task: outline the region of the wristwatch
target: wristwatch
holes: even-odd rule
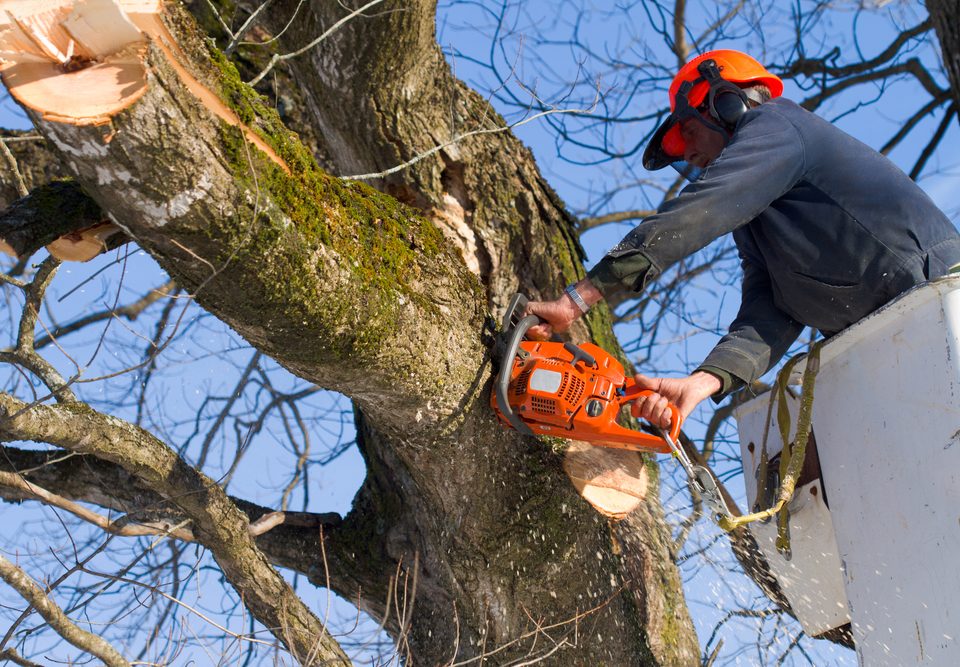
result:
[[[590,307],[586,303],[577,291],[574,284],[570,284],[565,288],[565,292],[572,300],[583,314],[587,313]]]

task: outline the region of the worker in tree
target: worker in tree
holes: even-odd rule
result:
[[[563,331],[603,297],[621,289],[639,292],[669,266],[731,231],[739,252],[743,274],[741,307],[728,332],[691,376],[674,380],[637,375],[637,383],[655,393],[634,403],[633,414],[665,427],[669,420],[668,401],[676,405],[685,419],[705,397],[721,398],[765,373],[783,356],[807,324],[828,337],[859,320],[914,285],[942,275],[960,259],[960,234],[927,195],[889,160],[812,113],[782,97],[783,82],[748,55],[732,50],[717,50],[700,55],[682,67],[669,88],[671,114],[653,136],[643,156],[644,167],[652,171],[671,165],[691,181],[678,195],[645,219],[557,301],[531,302],[527,310],[546,322],[530,331],[536,338]]]

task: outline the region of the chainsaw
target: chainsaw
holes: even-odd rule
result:
[[[640,388],[631,377],[626,376],[623,365],[613,356],[593,343],[576,344],[559,340],[543,341],[525,340],[526,331],[542,321],[535,315],[523,316],[527,303],[526,297],[519,293],[514,295],[504,316],[495,352],[500,364],[490,402],[500,422],[524,434],[551,436],[584,441],[596,446],[674,455],[713,513],[726,517],[731,514],[710,471],[703,466],[694,464],[677,443],[682,423],[680,411],[670,403],[671,427],[654,435],[623,426],[618,422],[623,406],[638,397],[655,393]]]

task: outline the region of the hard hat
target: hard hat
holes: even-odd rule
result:
[[[781,96],[784,82],[752,57],[736,50],[723,49],[708,52],[698,56],[683,66],[673,80],[669,89],[671,114],[654,134],[643,155],[643,166],[649,170],[656,170],[683,160],[686,144],[680,131],[679,120],[706,109],[719,126],[713,129],[732,131],[749,106],[747,97],[738,84],[762,84],[768,87],[772,97]]]

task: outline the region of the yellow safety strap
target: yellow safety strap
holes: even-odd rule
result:
[[[783,444],[780,465],[780,485],[777,501],[768,509],[737,517],[722,517],[718,523],[722,529],[729,531],[746,524],[767,519],[779,513],[777,547],[781,551],[789,551],[788,515],[786,507],[793,496],[804,461],[806,448],[811,430],[815,378],[819,368],[819,356],[823,341],[817,341],[806,356],[807,360],[802,380],[801,396],[794,443],[789,442],[790,418],[787,397],[787,384],[793,368],[804,355],[797,355],[788,361],[778,375],[776,384],[777,398],[777,421]]]

